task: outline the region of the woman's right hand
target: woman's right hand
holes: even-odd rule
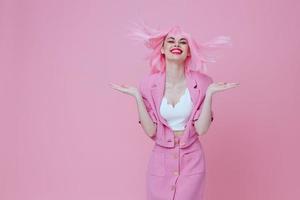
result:
[[[123,93],[128,94],[137,98],[139,95],[140,97],[140,93],[136,87],[126,85],[126,84],[119,85],[111,83],[109,83],[112,87],[112,88],[117,90]]]

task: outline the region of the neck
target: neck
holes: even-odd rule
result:
[[[172,84],[174,84],[183,81],[185,77],[185,74],[184,63],[169,61],[170,60],[166,60],[166,81]]]

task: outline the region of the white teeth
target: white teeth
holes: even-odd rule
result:
[[[177,50],[173,50],[170,52],[175,53],[181,53],[183,51]]]

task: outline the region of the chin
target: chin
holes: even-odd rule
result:
[[[169,60],[181,62],[185,61],[186,57],[182,56],[172,56],[167,59]]]

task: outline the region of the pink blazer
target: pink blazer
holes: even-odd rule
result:
[[[155,141],[158,145],[166,147],[175,147],[175,136],[171,129],[168,125],[166,121],[160,114],[160,104],[162,100],[164,93],[166,74],[165,72],[159,72],[154,74],[149,74],[142,78],[139,83],[139,90],[143,98],[143,101],[150,116],[152,120],[157,125],[156,134],[150,138]],[[202,109],[202,104],[205,97],[206,92],[207,88],[213,81],[211,77],[203,73],[199,72],[192,71],[185,73],[186,78],[189,91],[192,101],[194,105],[191,115],[185,127],[185,130],[182,137],[180,147],[184,148],[188,146],[194,142],[199,136],[196,132],[194,122],[198,119]],[[213,120],[213,110],[212,113],[212,122]],[[140,125],[142,123],[139,121]]]

